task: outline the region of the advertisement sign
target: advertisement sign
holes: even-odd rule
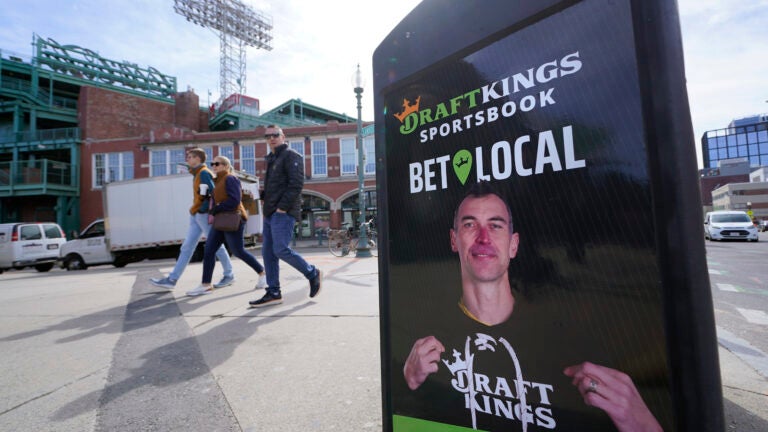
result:
[[[670,281],[685,268],[670,273],[665,231],[658,227],[667,199],[657,193],[660,180],[657,145],[693,145],[689,143],[660,143],[649,132],[648,104],[654,101],[647,88],[636,15],[641,13],[632,1],[529,2],[513,9],[507,1],[466,2],[447,12],[439,1],[425,1],[391,33],[374,54],[380,227],[383,232],[380,269],[385,430],[404,431],[613,431],[679,430],[686,422],[685,393],[705,383],[693,383],[672,369],[682,358],[673,342],[682,317],[671,318]],[[700,362],[717,367],[710,298],[710,311],[695,322],[712,333],[702,335]],[[702,244],[687,257],[703,262]],[[717,423],[718,386],[710,419]],[[707,309],[708,284],[699,305]],[[717,382],[717,369],[702,374]],[[474,27],[462,36],[459,23]],[[678,174],[681,183],[696,181]]]

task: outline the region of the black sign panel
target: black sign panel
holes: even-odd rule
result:
[[[374,55],[377,137],[380,246],[380,269],[385,430],[403,431],[504,430],[540,431],[679,430],[718,430],[722,415],[711,300],[700,232],[700,207],[696,201],[695,159],[678,46],[669,46],[670,28],[678,33],[675,12],[661,2],[587,1],[529,2],[514,7],[507,1],[462,2],[448,10],[439,1],[425,1],[389,35]],[[680,372],[676,367],[695,358],[695,372]],[[692,335],[683,347],[677,339],[680,334]],[[694,169],[687,173],[676,169],[692,162]],[[653,51],[662,44],[666,53]]]

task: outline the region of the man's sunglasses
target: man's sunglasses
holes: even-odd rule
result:
[[[263,136],[267,139],[272,138],[276,138],[280,137],[280,134],[278,133],[274,133],[272,134],[266,134]]]

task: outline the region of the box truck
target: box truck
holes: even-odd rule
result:
[[[60,266],[69,270],[84,269],[91,265],[111,264],[118,268],[130,263],[150,259],[175,258],[188,230],[193,177],[189,173],[169,176],[154,177],[109,183],[103,187],[104,218],[94,221],[79,234],[76,239],[67,242],[61,247]],[[249,217],[244,234],[247,244],[253,244],[262,228],[258,184],[258,178],[242,172],[236,172],[243,186],[243,203],[249,212]],[[202,260],[203,236],[193,257],[193,261]]]

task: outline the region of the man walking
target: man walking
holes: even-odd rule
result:
[[[313,265],[309,264],[289,246],[296,221],[300,219],[301,209],[301,193],[304,182],[304,163],[301,155],[287,146],[282,129],[274,125],[268,125],[264,135],[272,152],[266,156],[267,168],[262,196],[264,217],[262,250],[267,276],[267,290],[263,297],[249,302],[252,307],[263,307],[282,303],[279,276],[279,259],[281,259],[303,274],[309,281],[310,289],[309,296],[314,297],[319,293],[321,286],[321,272]]]
[[[153,285],[164,288],[173,289],[186,268],[199,241],[203,234],[207,236],[210,229],[208,221],[209,195],[213,190],[213,175],[205,164],[206,154],[204,150],[199,148],[193,148],[186,153],[186,160],[190,174],[194,175],[193,184],[193,203],[190,209],[189,227],[186,237],[181,245],[179,257],[172,271],[166,278],[151,278],[150,281]],[[234,281],[233,270],[229,255],[223,245],[215,255],[222,264],[224,276],[218,283],[214,284],[215,289],[231,285]]]

